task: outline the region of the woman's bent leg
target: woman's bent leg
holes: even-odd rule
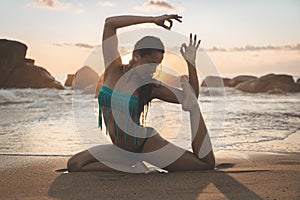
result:
[[[199,107],[196,97],[190,88],[189,84],[184,80],[182,80],[182,86],[185,98],[182,103],[183,110],[188,110],[190,113],[190,117],[192,137],[192,146],[193,152],[187,151],[170,143],[166,140],[161,137],[158,133],[155,135],[149,138],[144,146],[143,153],[148,153],[153,152],[151,156],[148,156],[148,162],[156,164],[164,165],[170,161],[170,158],[176,158],[176,154],[180,156],[168,165],[163,167],[168,170],[174,171],[181,170],[198,170],[213,169],[215,165],[215,159],[211,143],[206,126]],[[162,162],[165,160],[167,162]]]
[[[112,169],[108,167],[99,161],[91,154],[89,150],[85,150],[83,151],[78,153],[74,155],[68,160],[67,167],[70,172],[89,171],[111,171]]]
[[[142,153],[144,153],[143,156],[144,160],[158,167],[165,169],[169,171],[178,171],[199,170],[208,170],[214,168],[214,164],[206,162],[197,157],[194,153],[181,148],[171,143],[164,139],[158,134],[148,139],[145,145]]]

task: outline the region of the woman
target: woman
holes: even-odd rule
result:
[[[102,43],[104,59],[106,66],[104,77],[104,82],[99,97],[100,118],[102,112],[105,125],[114,145],[106,146],[102,145],[97,146],[74,155],[68,162],[68,167],[69,171],[93,171],[112,170],[112,168],[95,158],[91,153],[107,151],[109,155],[106,159],[107,163],[114,163],[113,159],[109,160],[114,155],[113,146],[115,146],[126,151],[136,153],[145,153],[154,152],[168,146],[168,152],[164,151],[154,158],[142,158],[136,165],[141,164],[142,159],[154,165],[158,165],[162,159],[167,159],[170,153],[181,151],[180,157],[173,161],[163,168],[169,171],[198,170],[214,169],[215,160],[209,137],[207,131],[197,100],[199,93],[199,85],[195,65],[196,52],[200,44],[195,34],[194,39],[190,33],[190,38],[189,45],[182,44],[180,51],[187,63],[189,78],[189,83],[182,78],[182,90],[177,89],[157,83],[152,77],[157,67],[162,61],[164,54],[164,47],[160,39],[150,36],[146,36],[137,42],[132,55],[132,59],[128,65],[123,65],[118,49],[118,42],[116,33],[119,28],[145,23],[153,23],[166,29],[170,30],[173,24],[173,20],[180,22],[182,17],[177,15],[164,15],[155,17],[131,16],[122,16],[110,17],[105,20]],[[162,137],[153,128],[140,126],[139,120],[142,114],[146,115],[146,109],[150,101],[155,98],[172,103],[181,103],[183,110],[190,112],[192,137],[193,138],[192,145],[193,152],[187,151],[170,143]],[[127,111],[129,106],[129,114],[131,119],[139,129],[126,127],[127,121],[125,112],[122,105],[113,102],[115,99],[122,103],[122,98],[127,98]],[[125,157],[121,159],[125,162],[120,164],[131,168],[131,163]],[[145,133],[142,138],[139,132]],[[165,22],[169,22],[169,26],[165,25]],[[102,127],[102,120],[100,119],[100,126]],[[148,84],[141,85],[144,81]]]

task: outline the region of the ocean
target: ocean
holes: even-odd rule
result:
[[[88,147],[100,144],[106,144],[111,143],[103,128],[102,132],[98,127],[98,109],[97,100],[90,94],[85,94],[80,91],[48,89],[0,89],[0,109],[1,113],[0,124],[0,155],[34,155],[57,156],[69,156]],[[209,88],[201,88],[199,100],[200,107],[212,140],[214,151],[257,152],[270,152],[275,153],[300,152],[300,93],[276,94],[250,94],[238,91],[233,88]],[[146,126],[151,126],[158,130],[163,136],[180,147],[191,150],[191,138],[189,114],[181,110],[181,106],[155,100],[151,103]]]

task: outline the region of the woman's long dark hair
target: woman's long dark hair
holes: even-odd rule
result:
[[[133,56],[138,55],[142,57],[146,55],[150,55],[154,52],[159,52],[163,54],[164,54],[165,50],[164,46],[162,42],[159,38],[152,36],[146,36],[141,39],[136,43],[134,47]],[[152,93],[153,83],[149,83],[151,84],[146,84],[142,86],[137,89],[137,92],[139,96],[139,111],[142,115],[142,124],[146,126],[146,119],[148,111],[148,110],[151,100]],[[130,70],[135,63],[135,61],[133,58],[126,67]]]

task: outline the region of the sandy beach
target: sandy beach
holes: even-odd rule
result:
[[[209,200],[230,199],[245,200],[300,200],[300,36],[299,15],[300,1],[218,1],[132,0],[122,1],[100,0],[75,1],[67,0],[9,0],[1,3],[0,69],[0,200],[37,200],[52,199],[81,200],[194,200],[198,199]],[[87,154],[76,154],[93,147],[92,155],[114,169],[124,169],[122,171],[91,171],[102,167]],[[214,160],[216,164],[214,170],[198,171],[177,171],[177,169],[212,169]],[[168,169],[177,172],[168,172],[148,163],[163,167],[173,164]],[[69,162],[69,171],[90,171],[86,172],[68,172],[67,163],[73,155],[73,162]],[[123,171],[142,171],[147,173],[127,173]],[[183,149],[194,153],[184,154]],[[176,164],[172,162],[182,156]],[[197,162],[199,157],[204,163]],[[111,148],[115,144],[119,148]],[[216,159],[212,155],[212,149]]]
[[[147,174],[131,174],[119,172],[98,172],[68,173],[56,172],[57,169],[65,168],[68,157],[30,156],[16,156],[0,155],[0,170],[1,174],[0,185],[0,199],[273,199],[300,199],[300,153],[294,153],[292,154],[258,154],[247,159],[217,158],[217,164],[223,163],[223,168],[212,171],[205,171],[175,172],[166,174],[154,172]],[[234,164],[233,166],[224,163],[230,163]]]

